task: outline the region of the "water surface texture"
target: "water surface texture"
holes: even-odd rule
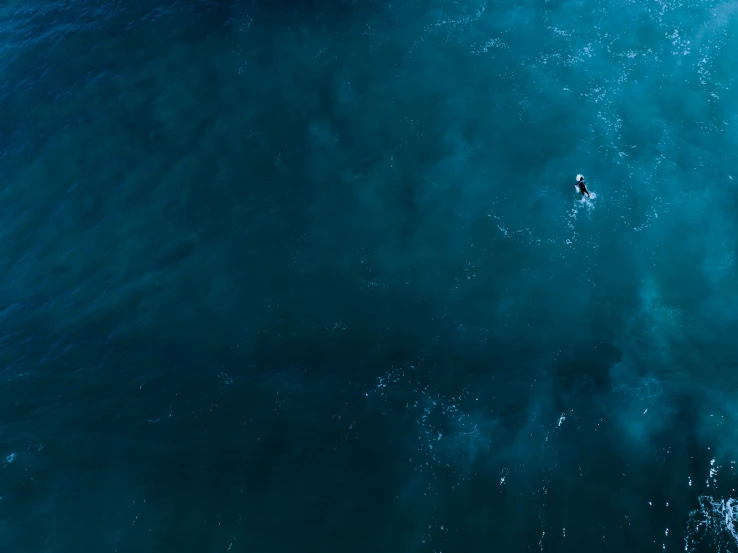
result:
[[[116,552],[402,553],[738,551],[738,189],[737,2],[721,0],[620,0],[201,1],[3,1],[0,12],[0,551],[17,553]],[[593,198],[583,200],[573,186],[576,173],[584,173]]]

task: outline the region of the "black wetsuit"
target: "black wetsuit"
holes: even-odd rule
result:
[[[586,194],[589,198],[590,196],[590,195],[583,180],[582,180],[578,182],[578,184],[579,188],[582,195]]]

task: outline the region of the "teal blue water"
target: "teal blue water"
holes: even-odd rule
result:
[[[450,0],[305,2],[21,0],[0,5],[0,552],[418,552],[738,552],[738,276],[736,36],[736,3],[716,0],[510,1]],[[575,190],[575,175],[583,173],[593,197],[584,199]]]

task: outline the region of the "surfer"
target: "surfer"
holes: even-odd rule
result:
[[[586,186],[583,175],[579,174],[577,176],[577,183],[580,191],[582,195],[586,194],[588,198],[590,198],[590,194]]]

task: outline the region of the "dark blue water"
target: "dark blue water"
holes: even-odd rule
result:
[[[0,552],[87,552],[581,552],[738,551],[738,273],[737,95],[733,61],[738,53],[736,3],[716,0],[484,2],[477,0],[246,2],[31,1],[3,2],[0,14]],[[583,200],[573,187],[575,174],[584,173],[593,198]]]

